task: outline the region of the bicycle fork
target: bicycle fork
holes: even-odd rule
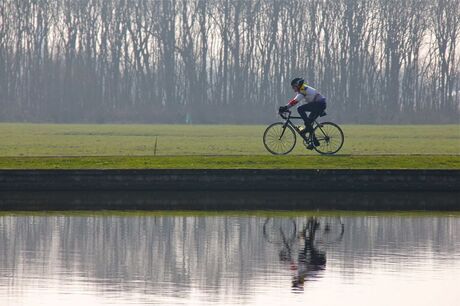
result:
[[[278,140],[282,140],[281,139],[283,136],[285,132],[286,128],[288,124],[288,122],[285,122],[283,125],[283,129],[281,134]]]

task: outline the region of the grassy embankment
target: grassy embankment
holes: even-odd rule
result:
[[[344,148],[335,156],[321,156],[315,152],[307,151],[300,142],[289,156],[272,156],[263,148],[262,137],[265,126],[224,125],[220,126],[148,125],[52,125],[30,124],[0,124],[0,169],[63,169],[160,168],[181,168],[185,169],[202,168],[210,169],[223,168],[252,168],[265,169],[269,168],[338,169],[344,168],[361,169],[402,169],[406,168],[429,169],[460,169],[460,125],[421,126],[417,125],[397,126],[343,125],[346,138]]]

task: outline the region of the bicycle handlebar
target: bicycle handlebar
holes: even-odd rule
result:
[[[292,112],[293,111],[287,110],[284,112],[278,113],[282,118],[286,120],[293,119],[302,119],[301,117],[293,116],[291,116]],[[287,113],[288,113],[288,116],[284,115]]]
[[[288,119],[290,116],[292,112],[289,110],[284,111],[286,112],[279,112],[279,115],[284,119]],[[285,115],[285,113],[288,113],[289,115],[287,118]]]

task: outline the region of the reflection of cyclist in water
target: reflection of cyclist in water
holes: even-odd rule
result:
[[[287,219],[283,218],[267,218],[263,227],[263,233],[266,240],[281,247],[279,254],[280,261],[290,265],[290,269],[296,274],[293,277],[292,286],[293,290],[302,291],[306,280],[312,279],[320,277],[321,271],[325,270],[326,260],[326,252],[321,250],[329,245],[337,243],[342,240],[344,229],[344,225],[339,217],[309,217],[303,225],[300,232],[297,230],[298,226],[296,221],[292,218]],[[293,255],[295,253],[299,254],[296,261]],[[298,246],[296,241],[300,241]]]
[[[326,254],[316,248],[314,243],[316,231],[318,230],[319,222],[314,218],[309,218],[307,223],[302,232],[301,237],[304,242],[304,246],[299,250],[297,274],[293,276],[292,287],[295,290],[303,290],[304,283],[306,280],[318,277],[320,272],[325,269],[326,261]]]

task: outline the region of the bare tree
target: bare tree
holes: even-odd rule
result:
[[[441,0],[433,2],[426,0],[343,0],[331,1],[309,0],[189,0],[0,0],[0,119],[10,121],[84,122],[204,122],[265,122],[274,119],[276,107],[286,102],[290,94],[289,80],[302,75],[328,98],[331,117],[342,122],[396,123],[401,122],[458,122],[460,107],[460,58],[457,46],[460,33],[459,0]]]

